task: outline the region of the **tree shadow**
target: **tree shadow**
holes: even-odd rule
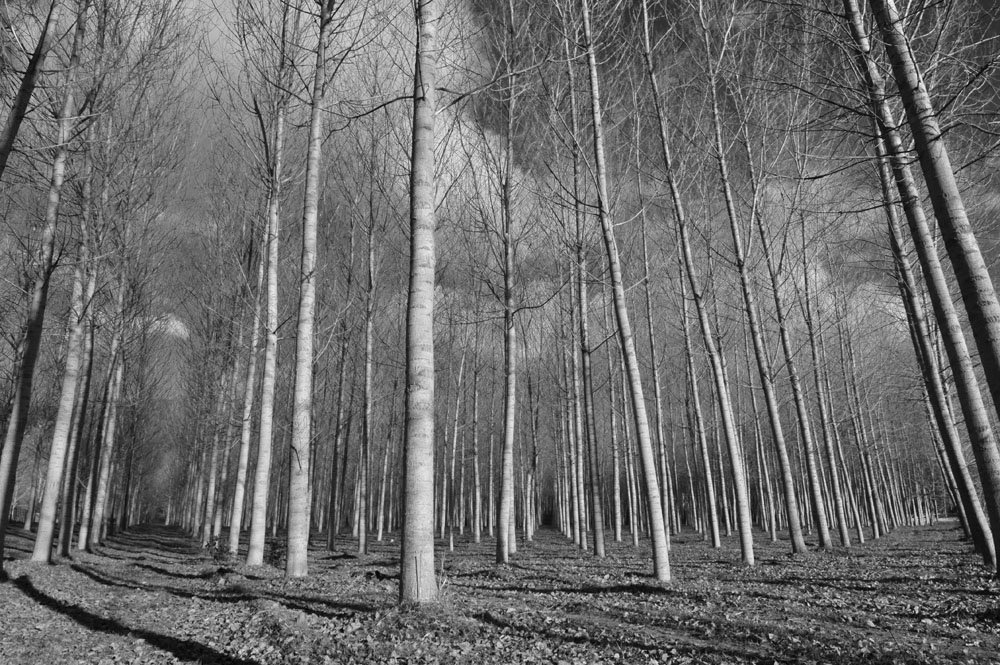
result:
[[[254,661],[233,657],[191,640],[183,640],[141,629],[132,629],[116,621],[93,614],[77,606],[56,599],[37,589],[27,577],[21,576],[13,582],[24,594],[41,605],[66,616],[88,630],[126,637],[136,637],[159,649],[169,652],[181,660],[222,665],[255,665]]]
[[[195,599],[225,603],[251,602],[257,600],[271,600],[288,608],[327,618],[341,618],[359,613],[371,614],[379,609],[376,605],[354,602],[332,601],[321,597],[271,593],[256,593],[252,590],[238,584],[213,591],[196,592],[161,584],[146,584],[97,572],[73,563],[71,569],[82,574],[101,585],[130,589],[141,589],[145,591],[159,591],[184,599]],[[312,605],[322,605],[330,609],[318,609]]]
[[[651,652],[671,648],[676,656],[694,656],[710,653],[743,659],[761,659],[770,655],[752,644],[738,645],[727,644],[721,641],[707,641],[675,631],[659,629],[654,632],[650,631],[640,637],[623,640],[616,630],[608,630],[608,636],[591,636],[587,630],[582,634],[567,633],[536,625],[531,627],[520,625],[487,611],[474,614],[473,618],[502,630],[528,633],[549,640],[597,647],[628,648]]]
[[[206,571],[191,573],[181,572],[150,564],[140,563],[134,563],[134,568],[148,570],[154,573],[167,577],[182,579],[209,579],[218,575],[235,574],[248,580],[263,580],[269,578],[259,575],[255,575],[249,574],[244,570],[226,566],[218,566]]]
[[[214,592],[193,592],[161,584],[147,584],[96,572],[78,564],[72,564],[71,569],[87,577],[101,585],[129,589],[140,589],[146,591],[159,591],[185,599],[196,599],[220,602],[235,602],[250,601],[259,597],[248,593],[243,588],[224,588]]]

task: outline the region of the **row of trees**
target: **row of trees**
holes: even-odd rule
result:
[[[603,558],[607,538],[650,538],[654,576],[670,580],[669,534],[693,527],[719,548],[722,534],[737,533],[743,562],[753,566],[755,528],[804,552],[808,532],[824,550],[881,535],[899,524],[928,521],[952,506],[985,563],[995,568],[1000,511],[994,424],[1000,402],[1000,308],[975,230],[991,212],[990,84],[994,51],[987,20],[973,3],[911,3],[902,16],[891,0],[806,6],[715,0],[621,3],[417,2],[416,12],[377,0],[272,3],[242,0],[219,12],[202,54],[205,87],[182,94],[167,73],[191,42],[189,17],[172,5],[142,4],[111,34],[112,7],[81,0],[71,20],[52,12],[42,25],[72,25],[47,57],[65,47],[45,225],[10,229],[38,284],[9,294],[27,318],[9,317],[10,414],[3,454],[4,521],[17,506],[40,507],[34,558],[47,561],[57,521],[68,542],[79,519],[81,547],[98,544],[106,524],[162,516],[260,566],[270,535],[286,542],[286,575],[306,575],[309,535],[324,532],[329,549],[348,526],[364,554],[370,536],[401,529],[402,600],[422,603],[435,597],[434,537],[493,535],[501,564],[545,522]],[[58,276],[68,324],[61,348],[42,364],[62,384],[48,412],[28,408],[50,279]],[[180,176],[166,173],[182,151],[176,99],[204,94],[205,118]],[[44,194],[5,175],[11,210],[28,219]],[[17,454],[28,431],[49,445],[47,469]],[[72,280],[54,258],[78,245]],[[38,151],[19,155],[18,175],[38,164]],[[38,113],[26,115],[33,132],[46,125]]]
[[[125,523],[135,506],[133,486],[145,465],[133,445],[116,446],[125,436],[142,439],[150,426],[144,413],[153,385],[159,380],[151,341],[156,328],[156,298],[150,279],[163,249],[157,227],[178,182],[170,174],[179,162],[181,146],[177,134],[181,44],[188,40],[185,16],[174,2],[121,3],[85,0],[10,6],[4,18],[11,36],[4,75],[20,80],[8,117],[0,176],[5,189],[4,336],[8,343],[0,360],[5,376],[4,441],[0,465],[0,550],[14,508],[18,480],[31,491],[40,516],[33,559],[48,560],[59,523],[58,552],[67,555],[76,524],[81,544],[91,546],[102,538],[113,509]],[[35,444],[30,466],[38,469],[42,443],[48,444],[47,469],[39,486],[24,471],[20,453],[26,437]],[[36,377],[48,377],[41,405],[36,404]],[[22,55],[17,47],[25,35],[35,47]],[[125,377],[125,361],[136,362],[136,371]],[[51,326],[53,308],[60,325]]]

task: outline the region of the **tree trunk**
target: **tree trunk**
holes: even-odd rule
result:
[[[591,27],[589,0],[580,0],[591,90],[592,116],[599,216],[608,263],[619,337],[627,371],[629,389],[643,474],[645,481],[652,540],[654,576],[660,581],[670,581],[670,574],[667,539],[654,451],[651,438],[634,338],[628,313],[618,250],[613,230],[608,189],[601,102],[596,50]]]
[[[814,320],[818,317],[812,312],[812,298],[810,288],[809,268],[805,248],[805,218],[802,222],[803,263],[803,315],[809,342],[817,401],[825,454],[830,473],[832,496],[840,541],[843,548],[851,546],[844,500],[840,476],[841,470],[836,458],[831,430],[831,420],[827,407],[827,398],[820,377],[820,360],[817,342],[817,328],[822,327]]]
[[[84,426],[88,419],[88,407],[92,382],[95,328],[92,311],[88,311],[85,334],[82,384],[77,396],[72,423],[67,469],[63,485],[63,500],[60,512],[60,523],[58,553],[60,557],[70,557],[73,533],[77,515],[78,481],[78,470],[81,449],[83,445]],[[91,300],[96,287],[95,270],[89,272],[87,303]]]
[[[931,99],[902,26],[902,22],[893,0],[872,0],[871,7],[881,32],[916,148],[917,154],[943,240],[954,270],[995,407],[1000,415],[1000,307],[991,276],[966,213],[963,200]],[[987,502],[994,532],[1000,532],[1000,460],[995,446],[993,450],[977,459],[988,498]]]
[[[473,374],[473,394],[471,427],[472,428],[473,466],[473,515],[472,519],[473,537],[475,543],[480,543],[482,534],[482,512],[483,514],[479,442],[479,394],[478,389],[480,370],[478,359],[479,347],[479,327],[476,326]]]
[[[730,451],[740,517],[739,521],[742,558],[745,564],[752,566],[755,560],[753,549],[752,533],[745,477],[728,389],[725,384],[721,356],[714,340],[703,301],[703,296],[697,283],[688,235],[686,217],[673,167],[665,117],[660,99],[659,87],[653,70],[648,33],[649,27],[647,1],[643,0],[644,26],[644,51],[647,65],[646,69],[649,80],[658,122],[660,146],[676,220],[683,260],[692,296],[696,304],[704,340],[712,369],[720,404],[723,429]]]
[[[711,467],[697,375],[694,364],[693,350],[689,330],[689,316],[687,282],[683,273],[680,278],[682,313],[682,328],[684,338],[688,389],[694,416],[694,430],[693,435],[698,445],[704,470],[704,476],[706,495],[706,505],[708,512],[708,527],[713,549],[721,547],[717,502],[714,482]]]
[[[103,541],[106,528],[105,518],[110,488],[117,420],[117,410],[121,393],[124,369],[124,358],[121,350],[116,360],[112,359],[115,369],[108,396],[109,401],[105,415],[102,438],[100,464],[94,494],[93,510],[87,550],[91,551]]]
[[[57,506],[63,485],[63,475],[66,464],[81,368],[84,358],[84,330],[86,321],[85,276],[88,251],[82,241],[78,250],[78,263],[74,272],[69,319],[67,327],[66,357],[61,390],[53,431],[37,534],[35,540],[31,560],[48,563],[51,559],[51,548],[55,530],[55,522]]]
[[[434,356],[435,194],[434,116],[436,112],[436,23],[438,19],[436,0],[418,0],[416,7],[418,29],[414,80],[410,191],[411,240],[407,316],[407,385],[403,532],[401,546],[400,602],[421,604],[434,601],[438,594],[434,568],[433,510],[434,485]]]
[[[52,26],[58,23],[58,11],[62,0],[51,0],[47,14],[34,49],[26,66],[6,120],[3,131],[0,135],[0,179],[2,179],[10,155],[13,149],[22,122],[26,115],[36,85],[42,70],[42,65],[52,41],[49,37],[49,32]]]
[[[955,380],[955,385],[982,480],[985,504],[993,536],[995,552],[1000,552],[1000,456],[966,343],[920,200],[919,194],[907,161],[907,156],[885,96],[883,81],[874,61],[856,0],[844,0],[844,7],[856,48],[860,67],[886,148],[899,194],[926,281],[929,294]],[[908,52],[900,52],[906,45],[891,4],[879,1],[874,8],[885,38],[895,74],[900,88],[935,212],[969,313],[985,373],[996,403],[1000,393],[1000,371],[984,335],[1000,341],[1000,334],[987,333],[983,325],[992,315],[986,314],[990,307],[996,307],[996,325],[1000,327],[1000,312],[988,273],[975,267],[983,262],[956,189],[951,193],[954,178],[926,91]],[[918,113],[913,105],[921,105]]]
[[[253,424],[253,408],[257,374],[257,360],[260,337],[264,277],[267,260],[264,256],[259,258],[253,311],[251,317],[251,335],[248,353],[247,370],[244,388],[241,422],[240,444],[229,523],[228,550],[234,556],[238,554],[244,511],[244,506]],[[265,221],[262,247],[268,248],[269,223]]]
[[[915,354],[923,377],[926,403],[932,414],[932,423],[936,428],[954,476],[964,515],[968,518],[966,522],[977,550],[981,553],[987,566],[996,568],[996,554],[993,537],[966,462],[961,440],[948,406],[936,354],[931,347],[922,307],[915,297],[917,284],[910,268],[909,257],[903,254],[902,236],[895,204],[891,195],[891,178],[883,144],[879,141],[879,169],[889,228],[890,243],[894,258],[899,289],[906,313]]]
[[[267,239],[266,244],[267,258],[266,331],[260,406],[260,415],[256,461],[251,509],[249,541],[246,562],[247,566],[259,566],[263,564],[269,490],[272,460],[278,331],[280,323],[278,317],[278,281],[280,226],[280,207],[282,191],[286,107],[282,103],[277,110],[274,125],[272,152],[274,162],[271,166],[267,208]]]
[[[299,291],[291,445],[289,460],[287,551],[285,573],[287,577],[301,577],[308,573],[307,562],[311,508],[310,473],[312,421],[313,356],[316,296],[316,264],[322,145],[324,134],[324,106],[326,83],[326,42],[332,23],[335,0],[325,0],[320,8],[311,104],[302,219],[302,246],[299,283]]]

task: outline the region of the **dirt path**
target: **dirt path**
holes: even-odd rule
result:
[[[999,586],[982,569],[949,522],[930,527],[897,531],[881,541],[843,551],[788,557],[785,545],[757,540],[759,566],[751,570],[740,567],[736,540],[713,552],[693,533],[676,539],[671,553],[675,582],[661,587],[651,580],[646,549],[611,543],[605,562],[577,551],[558,534],[541,533],[535,543],[522,544],[511,568],[499,569],[492,564],[492,541],[477,545],[461,540],[453,552],[441,551],[445,598],[439,606],[421,613],[396,609],[396,545],[376,542],[372,554],[363,558],[314,550],[309,579],[286,581],[278,569],[227,566],[215,561],[178,531],[160,527],[139,528],[114,538],[98,555],[82,554],[52,567],[8,560],[9,582],[0,585],[0,663],[215,663],[224,665],[286,663],[692,663],[785,662],[808,663],[1000,663]],[[27,551],[29,541],[13,538],[13,550]]]

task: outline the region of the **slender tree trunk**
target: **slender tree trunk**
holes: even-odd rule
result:
[[[596,425],[592,371],[592,353],[589,331],[589,301],[587,268],[588,260],[584,240],[586,216],[584,209],[582,176],[580,150],[576,138],[579,134],[579,117],[575,96],[576,82],[574,65],[570,56],[569,37],[564,33],[564,47],[567,57],[567,71],[570,94],[571,131],[574,137],[571,148],[573,161],[574,235],[576,303],[578,311],[579,356],[574,354],[574,367],[579,357],[579,375],[582,380],[582,387],[577,386],[578,409],[582,409],[582,419],[579,430],[580,440],[592,459],[596,459]],[[598,464],[591,464],[589,478],[593,502],[594,536],[594,550],[596,556],[603,558],[605,554],[603,519],[603,508],[600,496],[600,473]],[[586,548],[586,527],[581,532],[581,547]],[[582,517],[587,520],[585,512]]]
[[[326,85],[326,42],[332,23],[335,0],[324,0],[320,8],[311,104],[302,221],[302,246],[300,270],[291,446],[289,460],[287,552],[285,573],[287,577],[301,577],[308,573],[307,562],[311,507],[310,474],[312,422],[312,404],[316,286],[316,264],[322,145],[324,134],[324,105]]]
[[[799,510],[780,412],[780,407],[775,391],[769,357],[758,319],[756,300],[745,255],[744,242],[729,179],[728,163],[725,157],[721,131],[721,122],[714,82],[710,84],[713,115],[714,145],[733,243],[735,263],[738,271],[746,318],[770,425],[773,440],[778,456],[783,485],[790,543],[793,554],[807,551],[799,520]],[[756,215],[758,201],[755,195],[752,215]],[[765,245],[764,252],[769,251]]]
[[[234,556],[238,554],[243,521],[247,477],[253,428],[253,409],[257,375],[257,360],[260,338],[262,300],[264,296],[263,287],[267,258],[261,257],[258,262],[258,268],[253,311],[251,317],[251,333],[242,406],[241,421],[240,443],[229,523],[228,550]],[[263,231],[264,237],[261,246],[268,249],[269,223],[265,221]]]
[[[60,557],[68,558],[71,552],[72,538],[77,516],[78,480],[78,470],[84,432],[84,426],[87,420],[93,369],[95,330],[92,311],[88,310],[85,323],[85,334],[82,365],[84,369],[74,409],[68,456],[67,469],[64,479],[62,491],[63,500],[60,510],[60,523],[58,553]],[[91,269],[89,273],[86,303],[91,301],[96,287],[95,270]]]
[[[587,436],[587,424],[583,415],[579,344],[575,342],[580,328],[576,318],[580,315],[579,309],[575,303],[577,289],[570,289],[570,317],[571,323],[569,335],[573,341],[568,352],[570,362],[568,370],[572,378],[573,436],[571,440],[574,481],[576,527],[574,543],[584,550],[588,549],[589,514],[587,507],[587,493],[585,487],[586,467],[586,450],[590,447],[586,444]]]
[[[694,364],[693,350],[689,330],[689,313],[687,287],[687,281],[683,274],[680,279],[682,312],[682,327],[685,345],[686,368],[688,377],[688,386],[694,417],[694,430],[693,435],[698,444],[704,469],[704,476],[706,495],[706,504],[708,511],[709,532],[713,549],[721,547],[717,502],[714,482],[711,467],[703,413],[697,376]]]
[[[641,244],[643,267],[643,290],[652,379],[653,385],[655,426],[654,430],[656,437],[655,444],[658,455],[662,485],[662,509],[666,520],[671,513],[671,487],[664,436],[663,394],[661,385],[657,352],[657,342],[653,322],[653,312],[650,283],[649,252],[647,238],[647,224],[646,205],[640,168],[637,163],[637,186],[640,200],[641,234]],[[618,467],[616,461],[615,470],[615,489],[616,541],[621,541],[620,492],[618,481]],[[636,143],[638,149],[639,139],[639,123],[636,122]],[[637,162],[642,152],[637,149],[636,154]],[[679,518],[676,525],[679,532]]]
[[[101,407],[95,422],[97,431],[93,433],[93,427],[89,438],[91,439],[90,466],[88,471],[81,512],[81,522],[77,540],[77,550],[90,550],[90,531],[94,497],[96,490],[100,468],[100,460],[102,456],[102,442],[107,410],[110,403],[119,351],[118,347],[120,340],[119,335],[112,335],[112,339],[108,365],[100,402]],[[186,486],[182,495],[186,497],[191,495]],[[191,477],[188,473],[185,478],[186,483],[190,483]],[[122,297],[121,290],[118,299]]]
[[[398,390],[398,380],[394,379],[390,407],[390,414],[383,457],[377,520],[377,539],[380,543],[383,539],[383,532],[385,523],[386,507],[387,486],[391,481],[390,466],[390,453],[392,446],[392,439],[396,424],[396,398]]]
[[[808,337],[813,368],[814,386],[816,391],[821,430],[823,435],[824,450],[830,474],[832,497],[840,541],[843,547],[851,547],[847,517],[840,476],[841,470],[835,455],[830,415],[827,408],[827,399],[820,377],[820,360],[817,342],[817,328],[822,326],[816,321],[818,314],[813,315],[812,304],[810,271],[805,252],[805,219],[803,218],[802,228],[803,254],[803,283],[804,287],[803,304],[803,313]]]
[[[441,519],[442,537],[444,536],[446,525],[453,533],[456,513],[455,504],[461,500],[461,494],[456,495],[456,468],[458,453],[458,444],[460,432],[460,420],[463,391],[464,368],[467,355],[467,349],[463,348],[455,390],[455,408],[454,417],[452,421],[451,452],[450,466],[448,472],[444,477],[446,481],[443,490],[441,505]]]
[[[267,222],[266,329],[257,452],[251,508],[251,521],[246,562],[247,566],[259,566],[263,564],[272,459],[278,334],[279,321],[278,302],[279,295],[278,284],[280,227],[280,206],[282,193],[286,106],[282,104],[278,107],[274,123],[272,151],[273,159],[270,176],[267,211]]]
[[[745,476],[734,420],[730,395],[725,383],[721,356],[712,334],[701,292],[695,274],[688,233],[686,217],[673,168],[672,159],[667,133],[667,127],[654,70],[648,34],[649,24],[646,0],[643,0],[644,24],[644,51],[646,66],[658,122],[660,146],[678,230],[683,260],[692,296],[695,302],[718,394],[723,428],[730,451],[737,500],[740,513],[739,521],[742,558],[745,564],[752,566],[755,560],[753,549],[752,532]]]
[[[368,500],[369,486],[369,472],[373,435],[373,415],[374,337],[375,269],[374,228],[374,220],[370,219],[367,237],[367,289],[365,303],[365,337],[363,418],[362,423],[362,437],[359,457],[358,553],[364,555],[368,553],[367,535],[370,509]]]
[[[479,347],[479,329],[477,325],[475,335],[473,377],[473,394],[471,426],[472,430],[473,465],[473,517],[472,521],[473,539],[476,544],[481,543],[482,531],[482,489],[480,465],[479,434],[479,393],[478,389],[480,370],[478,361]]]
[[[85,301],[87,250],[82,241],[78,250],[77,266],[74,272],[66,345],[66,357],[60,397],[55,420],[37,533],[31,558],[34,561],[47,562],[51,561],[51,548],[54,535],[57,505],[63,486],[63,474],[66,464],[81,369],[84,361],[84,339],[87,305]]]
[[[516,546],[515,530],[503,528],[514,521],[516,512],[514,482],[514,440],[517,423],[517,401],[516,397],[517,375],[517,342],[515,326],[514,282],[515,251],[513,210],[514,184],[514,126],[517,76],[508,69],[504,82],[506,116],[501,184],[503,305],[504,315],[504,369],[505,373],[503,441],[501,449],[500,480],[497,520],[500,525],[496,542],[496,563],[507,564]],[[508,29],[513,34],[514,14],[514,3],[508,0],[505,19],[509,22]],[[508,53],[508,58],[514,58],[514,53]],[[508,48],[516,48],[513,44],[508,44]]]
[[[109,401],[102,430],[101,456],[94,494],[93,511],[87,549],[91,551],[103,541],[106,528],[105,519],[109,493],[117,422],[117,411],[122,387],[124,368],[124,358],[120,350],[116,361],[111,359],[115,369],[108,396]]]
[[[591,92],[592,116],[599,215],[608,262],[619,337],[627,371],[630,400],[635,421],[637,442],[645,481],[652,540],[654,576],[661,581],[670,581],[667,536],[654,454],[633,333],[627,307],[618,250],[613,230],[608,190],[602,112],[596,50],[591,25],[589,0],[580,0]]]
[[[347,356],[349,345],[349,333],[346,314],[340,319],[339,330],[341,340],[338,358],[338,370],[336,407],[334,427],[335,433],[332,452],[327,532],[327,549],[334,552],[336,540],[340,527],[340,498],[343,488],[343,476],[338,480],[341,443],[343,441],[345,467],[346,465],[346,442],[349,437],[349,426],[345,426],[345,413],[344,409],[345,397],[345,382],[347,366]],[[350,230],[345,295],[345,302],[351,302],[353,281],[355,248],[355,227],[352,221]],[[352,390],[350,399],[352,406],[354,394]]]

